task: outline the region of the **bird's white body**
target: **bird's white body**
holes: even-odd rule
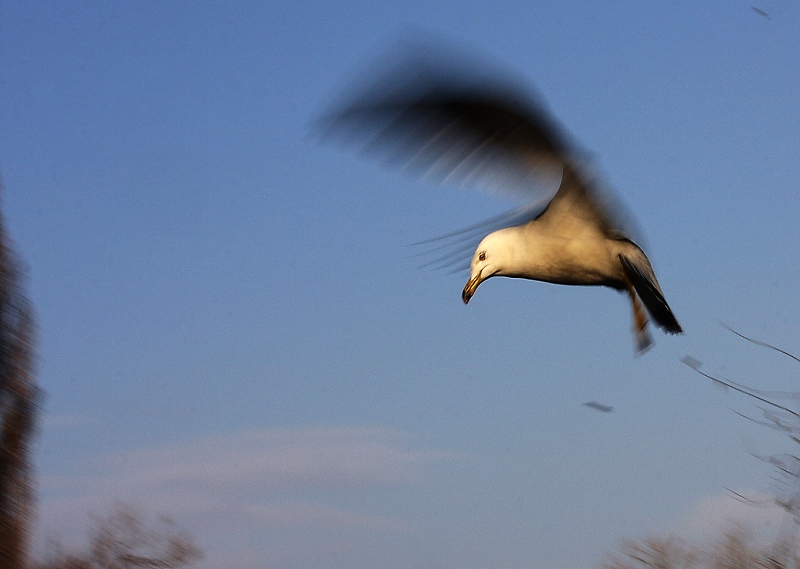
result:
[[[476,249],[470,268],[472,277],[479,273],[485,276],[502,276],[535,280],[556,284],[592,286],[607,286],[622,290],[624,273],[619,261],[619,255],[639,248],[627,241],[611,240],[589,235],[574,237],[554,235],[544,230],[534,221],[527,224],[501,229],[486,236]],[[484,260],[479,259],[482,251],[485,256],[488,251],[492,253]]]

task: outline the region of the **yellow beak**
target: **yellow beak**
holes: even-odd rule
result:
[[[482,281],[481,275],[479,272],[478,274],[469,279],[462,292],[462,299],[464,304],[468,304],[471,298]]]

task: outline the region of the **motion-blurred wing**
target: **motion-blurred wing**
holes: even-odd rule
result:
[[[569,153],[565,139],[542,107],[534,104],[523,95],[521,90],[509,87],[476,85],[443,71],[411,74],[406,70],[401,80],[384,80],[324,117],[319,124],[327,134],[340,134],[351,140],[363,142],[366,150],[421,174],[442,181],[522,196],[526,202],[548,202],[557,191],[564,156]]]
[[[449,249],[428,264],[447,268],[470,256],[471,250],[484,235],[501,227],[520,224],[541,217],[557,230],[572,234],[586,230],[633,238],[632,224],[620,202],[591,175],[568,138],[544,106],[504,80],[475,82],[445,71],[432,71],[428,67],[410,73],[408,65],[400,66],[396,77],[389,75],[325,116],[319,123],[325,134],[341,134],[349,140],[361,142],[367,151],[435,179],[523,197],[527,205],[474,227],[432,241],[442,241],[434,250]]]

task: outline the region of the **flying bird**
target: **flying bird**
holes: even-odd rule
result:
[[[462,71],[466,67],[439,69],[412,58],[381,75],[375,84],[323,116],[319,124],[327,133],[344,134],[366,142],[366,148],[393,162],[444,181],[511,191],[525,196],[527,204],[483,224],[430,241],[452,238],[472,241],[435,260],[445,266],[469,259],[476,237],[480,239],[468,265],[470,275],[461,295],[466,305],[482,283],[493,277],[521,278],[563,285],[604,286],[629,294],[637,349],[644,352],[653,342],[647,330],[648,315],[668,334],[682,333],[681,327],[669,307],[648,258],[625,225],[622,205],[614,201],[591,167],[587,155],[572,143],[546,107],[503,78],[467,79]]]
[[[589,402],[583,403],[583,405],[601,412],[608,413],[613,412],[614,408],[611,406],[602,404],[595,401],[591,401]]]

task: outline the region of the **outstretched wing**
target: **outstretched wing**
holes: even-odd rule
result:
[[[366,151],[379,155],[391,163],[404,166],[425,176],[460,185],[472,185],[490,191],[503,191],[522,196],[526,202],[550,200],[558,187],[563,159],[569,152],[565,139],[542,106],[536,104],[520,89],[497,81],[492,84],[473,82],[450,71],[406,63],[384,76],[375,85],[364,90],[321,118],[317,123],[325,135],[339,134],[347,139],[363,143]]]
[[[545,107],[522,89],[509,83],[506,79],[473,81],[460,74],[423,65],[406,63],[398,66],[396,72],[385,75],[374,85],[323,117],[319,123],[325,134],[339,134],[362,143],[366,150],[392,162],[438,180],[523,196],[527,205],[478,226],[431,241],[441,241],[436,250],[449,249],[449,254],[435,258],[433,264],[448,266],[469,256],[471,250],[486,233],[504,226],[517,225],[541,216],[551,223],[568,225],[586,223],[608,235],[630,235],[630,229],[617,214],[623,209],[583,168],[579,153]]]

